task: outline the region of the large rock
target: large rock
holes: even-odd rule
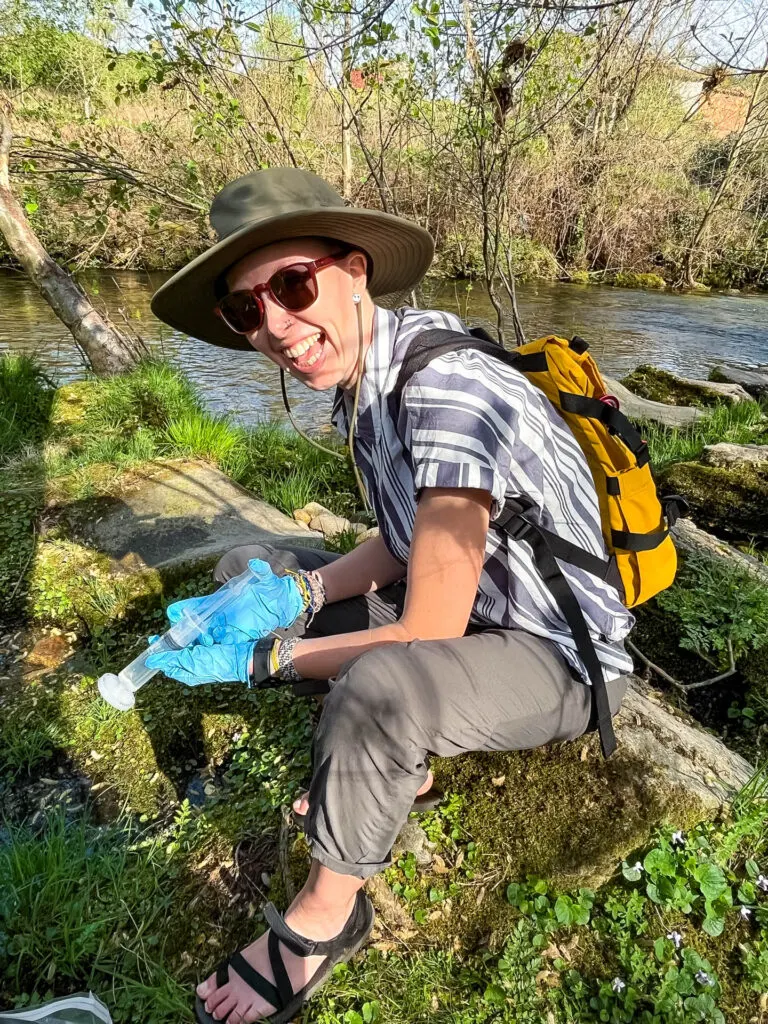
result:
[[[722,403],[733,404],[743,401],[751,401],[751,397],[740,385],[694,379],[679,376],[669,371],[643,364],[622,379],[622,384],[638,397],[667,404],[684,406],[711,407]]]
[[[730,467],[744,465],[760,466],[768,463],[768,445],[747,444],[741,445],[723,442],[712,445],[705,446],[700,460],[706,465],[720,467]]]
[[[323,547],[322,536],[303,527],[291,518],[238,485],[209,464],[195,461],[176,461],[160,464],[151,464],[132,474],[108,497],[94,500],[78,518],[77,532],[90,546],[133,569],[148,567],[163,570],[183,564],[194,564],[212,560],[238,545],[260,543],[271,544],[292,543],[312,547]]]
[[[734,466],[711,466],[696,462],[686,462],[672,465],[659,474],[664,490],[682,494],[688,502],[693,520],[721,535],[740,537],[768,537],[768,465],[741,464]]]
[[[734,367],[716,367],[709,374],[710,381],[737,384],[744,388],[753,398],[758,399],[768,395],[768,373],[758,369],[746,369]]]
[[[666,427],[675,428],[688,426],[695,422],[705,414],[703,410],[691,407],[670,405],[638,397],[620,383],[609,378],[603,378],[608,392],[616,397],[619,401],[621,409],[628,418],[634,421],[654,422]]]

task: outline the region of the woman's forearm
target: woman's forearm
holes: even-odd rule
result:
[[[389,553],[381,537],[377,536],[365,542],[343,556],[317,570],[324,583],[327,603],[330,603],[365,594],[382,588],[404,577],[406,573],[406,567]]]
[[[294,649],[293,663],[299,674],[305,679],[327,679],[334,678],[345,664],[353,658],[377,646],[385,644],[407,642],[414,639],[400,621],[375,628],[321,638],[302,639]]]

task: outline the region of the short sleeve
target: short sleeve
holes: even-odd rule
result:
[[[470,350],[440,356],[413,376],[404,389],[398,428],[405,439],[412,465],[416,496],[426,487],[474,488],[488,491],[492,495],[491,521],[498,516],[504,504],[515,436],[515,411],[502,388],[494,385],[496,378],[491,358]]]

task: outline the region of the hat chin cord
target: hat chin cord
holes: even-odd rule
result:
[[[366,512],[372,511],[362,479],[355,459],[353,446],[363,372],[364,356],[364,330],[363,325],[361,296],[356,293],[351,297],[356,307],[359,343],[358,356],[358,369],[351,422],[348,437],[348,449],[357,486]],[[280,373],[281,391],[285,408],[290,422],[299,435],[316,448],[344,462],[346,456],[319,443],[301,429],[294,418],[289,403],[286,386],[284,369],[280,367]]]

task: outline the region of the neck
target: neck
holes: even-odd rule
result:
[[[369,295],[363,294],[359,307],[355,312],[354,335],[355,339],[355,354],[351,372],[347,379],[340,384],[343,390],[351,390],[358,384],[358,378],[364,374],[365,362],[372,342],[375,311],[375,306]],[[362,358],[360,352],[361,336],[360,338],[362,324]]]

